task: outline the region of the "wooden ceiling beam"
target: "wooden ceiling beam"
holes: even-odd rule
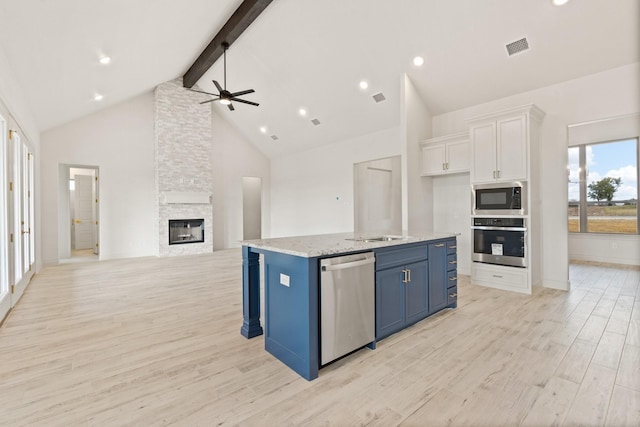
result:
[[[232,44],[262,12],[273,0],[244,0],[213,39],[183,76],[183,86],[187,88],[191,88],[215,62],[224,53],[223,43]]]

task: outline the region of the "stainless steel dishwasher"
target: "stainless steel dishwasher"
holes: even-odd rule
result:
[[[324,365],[348,353],[374,341],[375,337],[375,257],[373,252],[324,259],[320,260],[321,278],[320,284],[321,352],[321,365]]]

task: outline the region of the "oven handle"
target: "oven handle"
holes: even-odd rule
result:
[[[481,230],[510,231],[527,231],[527,227],[502,227],[482,226],[472,226],[471,229]]]

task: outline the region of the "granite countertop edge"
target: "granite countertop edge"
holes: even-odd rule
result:
[[[383,248],[455,237],[454,233],[434,233],[416,236],[395,236],[399,239],[387,241],[367,242],[355,240],[364,238],[353,233],[337,233],[329,234],[285,237],[264,239],[246,240],[240,242],[243,246],[301,257],[310,258],[328,256]]]

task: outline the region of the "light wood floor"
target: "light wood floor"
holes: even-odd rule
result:
[[[529,296],[473,286],[463,279],[459,285],[459,309],[445,311],[379,343],[375,351],[364,349],[321,370],[319,379],[308,383],[264,351],[262,337],[248,340],[241,337],[241,251],[230,250],[202,256],[118,260],[48,267],[38,274],[0,331],[0,426],[164,425],[195,426],[237,425],[264,426],[319,425],[440,426],[587,425],[640,426],[640,271],[589,265],[571,265],[572,292],[539,289]]]

